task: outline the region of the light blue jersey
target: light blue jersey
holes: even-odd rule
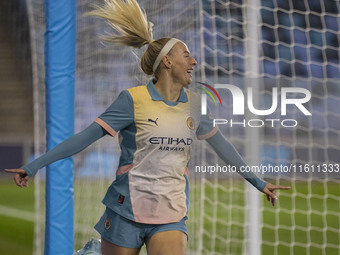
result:
[[[188,171],[187,166],[190,159],[191,147],[196,137],[206,139],[214,135],[218,129],[213,128],[212,122],[206,117],[200,116],[200,95],[186,89],[182,89],[177,102],[166,102],[158,92],[151,80],[146,86],[135,87],[122,92],[114,103],[95,121],[113,136],[119,131],[121,154],[119,166],[117,170],[117,177],[110,187],[103,201],[105,205],[117,213],[131,220],[142,223],[157,224],[162,224],[180,221],[187,213],[189,204],[188,181]]]

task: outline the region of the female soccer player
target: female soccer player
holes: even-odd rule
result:
[[[141,60],[141,67],[146,74],[155,76],[147,85],[124,90],[112,105],[85,130],[69,138],[44,155],[19,169],[5,170],[15,174],[15,182],[19,187],[27,186],[29,178],[35,175],[39,169],[57,160],[74,155],[107,134],[114,136],[118,131],[121,138],[121,154],[119,166],[116,173],[116,179],[109,188],[103,200],[106,207],[106,211],[95,227],[102,237],[102,255],[118,255],[139,254],[140,249],[145,242],[148,255],[186,255],[187,235],[186,222],[189,202],[187,168],[190,157],[190,149],[195,136],[199,139],[205,139],[225,162],[239,168],[246,165],[236,150],[213,125],[208,117],[200,116],[200,96],[184,88],[192,82],[192,73],[197,63],[184,42],[174,38],[164,38],[153,40],[152,23],[148,22],[146,15],[140,8],[136,0],[105,0],[105,6],[99,7],[89,14],[105,18],[119,34],[106,37],[108,41],[138,48],[148,43],[148,47]],[[288,188],[267,183],[252,173],[241,173],[242,176],[259,190],[267,195],[268,200],[275,204],[276,197],[275,190]]]

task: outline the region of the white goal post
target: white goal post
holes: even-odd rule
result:
[[[278,192],[279,198],[275,207],[271,206],[262,194],[248,185],[237,173],[215,172],[203,172],[205,166],[226,166],[203,141],[197,142],[190,165],[190,189],[191,201],[188,224],[189,233],[188,254],[276,254],[334,254],[340,255],[340,181],[339,176],[340,126],[340,65],[339,60],[340,2],[335,0],[199,0],[195,1],[173,0],[137,0],[154,24],[154,38],[175,37],[185,41],[198,63],[194,73],[194,81],[190,88],[194,90],[203,82],[211,85],[220,84],[232,84],[241,89],[245,99],[245,107],[247,111],[248,87],[253,89],[253,101],[255,109],[270,109],[273,101],[273,88],[277,88],[278,106],[270,115],[233,115],[233,99],[229,90],[216,89],[224,105],[215,105],[208,95],[208,105],[215,118],[223,119],[225,123],[218,128],[235,146],[250,166],[266,169],[266,173],[260,172],[256,174],[274,184],[291,186],[291,190]],[[94,3],[101,3],[101,0],[83,0],[77,2],[77,51],[75,132],[79,132],[86,127],[111,104],[121,90],[146,83],[150,78],[142,73],[139,62],[143,50],[134,50],[121,46],[103,44],[98,36],[111,29],[102,20],[84,15]],[[75,167],[75,209],[74,226],[75,250],[79,249],[93,237],[99,237],[93,228],[104,210],[101,200],[114,177],[119,154],[118,139],[105,137],[74,157]],[[43,0],[26,0],[29,13],[32,55],[35,109],[35,151],[37,156],[44,152],[44,55],[43,36],[45,27]],[[35,179],[36,206],[35,245],[34,254],[42,254],[44,230],[44,170]],[[302,105],[311,112],[311,116],[307,116],[293,104],[287,104],[287,114],[283,115],[280,108],[282,88],[299,88],[310,91],[312,98]],[[287,93],[287,99],[304,98],[302,93]]]

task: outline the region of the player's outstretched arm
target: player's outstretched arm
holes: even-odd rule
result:
[[[71,156],[83,150],[91,144],[100,138],[106,135],[107,133],[103,128],[96,123],[92,123],[90,126],[81,132],[72,136],[61,143],[54,148],[32,162],[18,169],[6,169],[5,171],[8,173],[15,173],[14,179],[16,184],[20,187],[28,187],[28,178],[34,176],[39,169],[48,165],[58,160],[66,158]]]
[[[220,131],[218,132],[207,140],[207,141],[212,147],[219,157],[226,163],[236,167],[238,171],[238,173],[260,191],[266,194],[268,201],[272,201],[271,202],[274,207],[277,197],[275,191],[275,190],[280,189],[287,190],[291,187],[278,186],[274,185],[263,180],[258,177],[252,172],[245,172],[239,171],[242,166],[246,166],[246,164],[239,153],[237,151],[235,147],[224,137]]]

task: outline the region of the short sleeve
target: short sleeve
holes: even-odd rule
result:
[[[130,94],[127,90],[123,90],[120,94],[116,100],[108,107],[106,111],[99,116],[95,121],[97,123],[105,129],[110,135],[114,136],[117,132],[133,123],[134,119],[134,109],[133,100]]]
[[[206,114],[208,115],[201,115],[200,120],[199,127],[197,128],[196,135],[199,140],[204,140],[209,138],[216,134],[216,133],[218,130],[219,129],[215,126],[214,128],[213,118],[212,120],[211,113]]]

